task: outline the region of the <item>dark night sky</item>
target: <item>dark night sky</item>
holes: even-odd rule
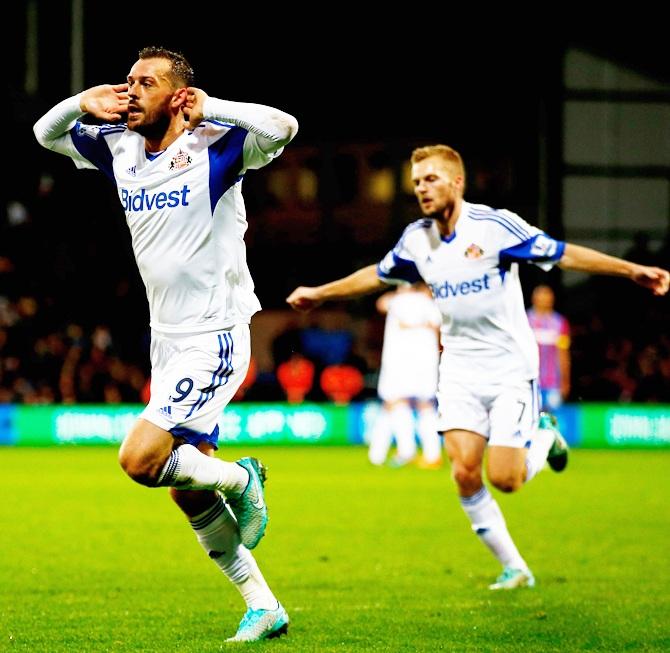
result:
[[[548,37],[544,28],[513,28],[485,12],[469,22],[407,5],[403,14],[387,10],[372,22],[343,7],[324,4],[297,18],[290,5],[268,10],[225,5],[218,9],[205,6],[184,6],[181,11],[166,11],[165,4],[144,2],[116,8],[85,1],[84,48],[85,86],[123,81],[141,46],[155,44],[182,51],[195,67],[196,84],[215,97],[273,105],[297,116],[301,129],[293,145],[321,145],[327,143],[385,141],[406,151],[418,142],[448,142],[471,158],[513,156],[525,167],[535,166],[541,101],[553,111],[560,109],[561,56],[569,43],[618,60],[636,70],[670,82],[670,40],[653,36],[647,19],[643,30],[634,31],[630,17],[624,29],[609,27],[588,32],[588,38]],[[10,112],[18,144],[32,139],[29,128],[46,109],[70,94],[70,25],[69,2],[39,2],[39,96],[26,99],[21,92],[24,77],[25,23],[24,3],[15,3],[6,13],[6,24],[12,26],[4,46],[9,46]],[[560,25],[553,25],[552,33],[560,33]]]
[[[374,23],[328,5],[313,8],[312,13],[297,20],[289,7],[271,11],[246,8],[243,13],[225,5],[219,12],[204,6],[185,7],[181,12],[167,12],[164,4],[145,3],[120,8],[85,2],[85,76],[87,85],[122,81],[136,57],[137,49],[152,43],[183,51],[196,70],[197,84],[214,96],[269,104],[287,110],[300,118],[302,142],[391,139],[410,137],[441,138],[461,146],[479,145],[509,147],[522,129],[535,128],[537,99],[560,80],[560,54],[568,40],[502,27],[497,33],[477,23],[444,24],[444,17],[428,14],[420,18],[389,13]],[[40,110],[69,94],[69,12],[61,9],[66,3],[40,3]],[[581,41],[593,50],[616,57],[642,71],[670,80],[670,47],[665,40],[647,37],[643,44],[608,31],[606,36]],[[7,22],[13,26],[7,42],[11,48],[10,87],[22,87],[25,20],[20,3],[16,3]],[[31,120],[36,117],[20,110],[20,119]]]

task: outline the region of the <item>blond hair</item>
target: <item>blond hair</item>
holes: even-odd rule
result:
[[[463,189],[465,185],[466,176],[465,169],[461,155],[454,149],[449,146],[442,144],[437,144],[417,148],[413,150],[411,157],[411,163],[415,164],[429,157],[438,156],[444,160],[450,172],[455,176],[463,176]]]

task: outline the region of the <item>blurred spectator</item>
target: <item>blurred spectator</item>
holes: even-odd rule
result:
[[[527,313],[530,325],[534,333],[539,349],[540,370],[539,377],[539,386],[542,410],[554,411],[567,399],[570,393],[570,327],[566,318],[554,310],[555,296],[553,290],[548,285],[537,285],[533,291],[531,300],[532,304]]]
[[[64,403],[91,402],[102,403],[139,402],[142,389],[146,381],[144,371],[135,363],[124,360],[114,352],[111,331],[107,325],[97,325],[89,335],[80,325],[68,324],[63,331],[52,330],[45,332],[48,327],[41,318],[41,310],[34,297],[21,297],[16,303],[0,302],[2,322],[0,326],[0,403],[14,402],[21,403]]]
[[[637,363],[640,376],[633,394],[633,400],[639,402],[650,402],[657,403],[670,402],[670,378],[668,374],[670,365],[668,353],[661,357],[661,353],[656,345],[647,345],[637,356]]]
[[[104,403],[111,404],[117,404],[122,402],[122,396],[120,391],[117,385],[113,382],[108,382],[104,387]]]
[[[616,400],[626,402],[631,401],[636,387],[636,382],[631,370],[634,348],[633,343],[629,338],[617,337],[608,341],[605,356],[605,369],[602,375],[601,385],[599,395],[601,400]]]

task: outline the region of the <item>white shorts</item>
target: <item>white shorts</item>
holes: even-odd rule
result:
[[[442,432],[455,429],[471,431],[481,435],[488,440],[488,445],[518,448],[528,447],[538,424],[539,412],[539,400],[536,380],[511,383],[507,385],[497,384],[469,384],[450,382],[441,383],[438,392],[439,415],[438,430]]]
[[[196,446],[204,440],[216,446],[219,430],[218,423],[224,407],[228,404],[245,378],[250,359],[250,334],[248,324],[239,324],[229,329],[194,335],[167,335],[152,331],[151,352],[152,375],[151,380],[151,398],[140,417]]]
[[[382,366],[378,383],[378,396],[385,401],[392,401],[412,398],[424,400],[430,400],[435,397],[437,384],[437,364],[417,369],[409,365],[404,366]]]
[[[423,329],[407,328],[401,339],[401,326],[397,326],[392,331],[386,332],[377,390],[381,399],[385,401],[414,398],[424,400],[434,399],[436,395],[438,380],[439,354],[435,335]],[[429,307],[434,308],[429,300]]]

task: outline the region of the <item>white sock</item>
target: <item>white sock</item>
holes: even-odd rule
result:
[[[419,411],[417,428],[422,448],[423,456],[426,462],[431,463],[435,463],[441,461],[441,441],[437,431],[437,416],[434,410],[430,409],[424,409]]]
[[[392,425],[392,429],[396,437],[397,453],[398,458],[404,460],[412,460],[417,454],[414,423],[414,418],[412,410],[407,404],[399,404],[391,409],[390,414]]]
[[[180,489],[211,490],[220,490],[227,496],[235,497],[243,492],[249,481],[249,474],[244,468],[236,463],[226,462],[214,457],[204,454],[191,444],[183,444],[172,452],[164,466],[157,482],[157,486],[168,486]]]
[[[554,431],[550,429],[537,429],[529,447],[526,458],[526,477],[524,482],[528,482],[543,469],[546,461],[547,455],[554,441],[555,437]]]
[[[509,566],[516,569],[527,570],[528,566],[521,556],[508,531],[504,517],[497,503],[490,493],[488,487],[484,486],[471,497],[460,497],[461,505],[471,521],[472,529],[500,562],[504,566]]]
[[[370,462],[375,465],[383,465],[386,459],[391,445],[392,435],[389,411],[382,407],[373,426],[368,453],[368,457]]]
[[[250,609],[277,609],[278,602],[264,579],[256,562],[252,555],[240,542],[239,531],[235,520],[221,497],[216,504],[190,520],[198,540],[210,558],[237,588]]]

